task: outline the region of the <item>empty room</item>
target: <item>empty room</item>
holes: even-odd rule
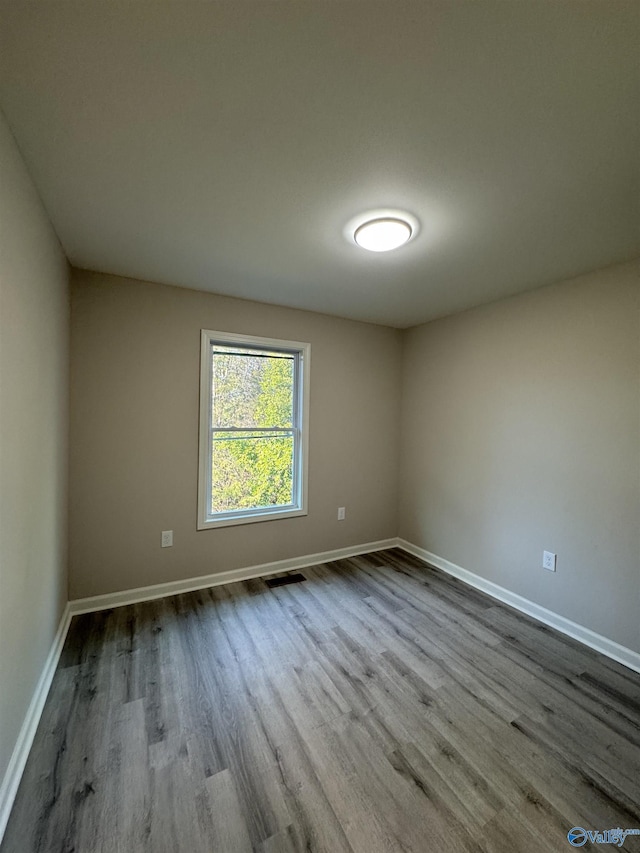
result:
[[[0,853],[560,853],[574,848],[640,851],[640,2],[616,0],[0,0]]]

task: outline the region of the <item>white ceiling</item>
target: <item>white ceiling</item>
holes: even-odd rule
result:
[[[381,2],[338,0],[230,0],[226,2],[8,2],[0,3],[0,100],[71,263],[77,266],[403,327],[640,255],[640,67],[640,4],[634,0],[464,0]],[[368,253],[344,239],[344,224],[362,210],[381,207],[406,208],[419,218],[422,232],[408,246],[386,255]]]

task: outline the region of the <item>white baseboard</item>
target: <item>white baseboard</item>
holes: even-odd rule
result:
[[[62,616],[51,648],[29,706],[8,766],[0,787],[0,843],[1,843],[15,798],[43,710],[48,693],[54,676],[71,620],[71,611],[68,603]]]
[[[102,595],[72,600],[70,604],[71,614],[76,615],[151,600],[212,587],[225,584],[303,568],[335,560],[395,547],[399,543],[395,538],[347,547],[243,568],[235,569],[189,579],[174,581]]]
[[[452,576],[496,599],[501,601],[618,662],[640,674],[640,654],[535,603],[441,557],[400,538],[396,541],[398,547]]]

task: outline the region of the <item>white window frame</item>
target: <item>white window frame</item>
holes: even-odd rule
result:
[[[201,330],[199,452],[197,529],[199,530],[308,515],[308,461],[310,344],[306,343],[259,337],[219,331]],[[294,371],[293,427],[294,439],[293,503],[285,506],[237,510],[223,513],[210,513],[212,434],[212,370],[211,347],[215,344],[270,351],[289,352],[295,356]]]

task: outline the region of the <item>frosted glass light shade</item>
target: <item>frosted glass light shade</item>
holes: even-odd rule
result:
[[[403,220],[395,218],[377,218],[364,223],[357,228],[354,234],[354,240],[362,248],[375,252],[385,252],[395,249],[407,242],[412,237],[412,229],[410,224]]]

